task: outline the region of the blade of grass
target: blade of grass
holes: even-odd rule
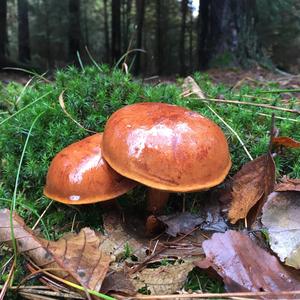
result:
[[[14,234],[13,215],[14,212],[16,207],[17,191],[18,188],[19,178],[24,157],[31,133],[35,124],[42,115],[45,112],[42,112],[36,117],[32,123],[28,133],[27,136],[23,149],[19,163],[19,164],[16,177],[15,184],[12,201],[11,203],[10,214],[10,221],[11,237],[14,253],[15,258],[15,262],[17,262],[17,247],[15,238]]]
[[[6,122],[20,113],[32,105],[49,95],[53,91],[49,91],[49,92],[45,94],[28,104],[21,109],[16,112],[3,120],[0,122],[0,126],[4,124]]]
[[[10,67],[6,67],[2,69],[5,70],[11,70],[20,71],[28,74],[33,75],[44,80],[46,82],[50,83],[52,82],[43,76],[47,73],[44,73],[41,75],[35,72],[21,68]]]
[[[78,60],[81,68],[84,74],[85,70],[82,62],[79,51],[76,52],[77,58]]]
[[[146,53],[146,51],[142,49],[131,49],[121,56],[121,57],[115,65],[114,68],[115,71],[119,65],[126,56],[127,58],[127,55],[133,52],[139,52]]]
[[[89,51],[87,46],[85,46],[85,49],[90,59],[97,69],[101,72],[103,72],[103,71],[99,65],[92,56],[90,52]]]

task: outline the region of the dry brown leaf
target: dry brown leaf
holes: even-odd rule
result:
[[[232,224],[235,224],[240,219],[245,218],[252,207],[260,200],[264,203],[264,200],[273,189],[275,182],[275,165],[272,157],[269,153],[256,158],[256,159],[245,164],[237,174],[233,177],[232,196],[232,202],[228,214],[229,219]]]
[[[107,276],[104,280],[101,288],[101,292],[105,293],[105,294],[109,292],[116,292],[132,296],[136,294],[136,290],[131,281],[126,274],[122,271],[118,272],[113,272]]]
[[[205,220],[201,217],[197,215],[193,214],[189,212],[185,212],[178,214],[167,215],[156,217],[167,226],[166,231],[166,233],[174,237],[175,237],[180,233],[186,234],[188,233],[197,226],[204,222]]]
[[[193,94],[197,96],[201,99],[205,99],[206,98],[203,92],[200,88],[199,86],[191,76],[189,76],[185,78],[182,87],[184,91],[183,95],[191,95]]]
[[[274,189],[274,190],[278,192],[291,191],[295,191],[300,192],[300,179],[291,179],[286,177],[285,176],[281,182],[282,183],[277,184]]]
[[[19,252],[32,260],[41,268],[47,269],[52,268],[57,270],[49,271],[54,274],[70,281],[79,283],[84,287],[99,291],[108,269],[111,259],[101,248],[103,237],[92,230],[88,228],[84,228],[77,234],[69,234],[56,241],[48,241],[37,237],[32,230],[27,227],[22,218],[15,214],[13,218],[14,234],[17,244]],[[0,212],[0,243],[12,244],[11,238],[10,221],[10,211],[3,208]]]
[[[182,288],[187,278],[188,274],[193,268],[193,264],[190,262],[184,262],[184,263],[172,265],[162,266],[153,269],[149,268],[145,269],[140,272],[134,274],[132,281],[137,290],[146,287],[151,293],[151,295],[162,295],[173,294],[177,291]]]
[[[275,137],[271,139],[274,146],[284,146],[290,148],[300,148],[300,142],[293,139],[289,137]]]
[[[206,261],[199,261],[194,264],[201,268],[212,267],[223,279],[227,289],[229,292],[252,291],[267,291],[271,292],[286,291],[294,291],[300,289],[300,275],[281,265],[276,257],[270,254],[258,246],[245,234],[235,231],[228,231],[224,234],[218,233],[214,234],[211,239],[204,242],[203,246],[206,256]]]

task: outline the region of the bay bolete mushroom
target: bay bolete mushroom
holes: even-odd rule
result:
[[[222,182],[228,173],[231,166],[231,161],[227,141],[221,129],[212,121],[195,112],[178,106],[161,103],[138,103],[121,108],[112,115],[107,122],[103,135],[103,156],[110,166],[120,174],[135,181],[139,182],[151,188],[148,194],[148,210],[155,212],[159,211],[167,201],[169,192],[189,192],[205,190]]]
[[[102,134],[98,133],[83,139],[68,146],[58,153],[52,161],[47,174],[46,183],[44,190],[44,194],[48,197],[57,201],[68,204],[88,204],[112,199],[125,193],[134,187],[137,183],[120,175],[111,168],[102,157]]]

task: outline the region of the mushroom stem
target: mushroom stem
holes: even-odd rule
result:
[[[147,204],[147,210],[152,213],[154,214],[160,212],[166,205],[168,201],[170,192],[166,191],[160,190],[154,188],[150,188],[148,189]]]

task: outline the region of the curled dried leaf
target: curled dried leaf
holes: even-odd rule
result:
[[[300,142],[293,139],[289,137],[275,137],[271,139],[274,146],[282,146],[290,148],[300,148]]]
[[[256,159],[245,164],[237,174],[233,177],[232,196],[232,201],[228,215],[230,222],[234,224],[240,219],[245,218],[252,207],[260,200],[264,203],[264,200],[274,188],[275,180],[275,165],[272,157],[270,153],[257,157]]]

